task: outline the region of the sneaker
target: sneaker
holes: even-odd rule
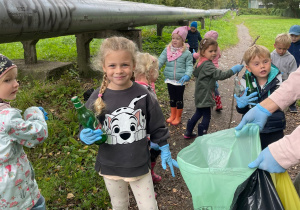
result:
[[[190,134],[186,132],[185,131],[184,138],[187,139],[191,139],[196,137],[198,135],[194,133]]]
[[[289,109],[291,113],[297,113],[298,112],[296,106],[290,106]]]

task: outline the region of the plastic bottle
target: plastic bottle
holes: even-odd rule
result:
[[[235,86],[234,89],[234,93],[237,95],[235,96],[241,97],[244,93],[245,89],[241,84],[239,79],[237,75],[234,79]]]
[[[256,87],[257,87],[255,82],[252,82],[251,78],[249,73],[247,73],[245,74],[246,82],[246,86],[248,87],[247,96],[254,92],[257,92]],[[256,105],[249,105],[251,104],[248,105],[250,109],[254,107]],[[256,101],[253,101],[253,103],[257,103],[257,99]]]
[[[76,109],[77,110],[79,123],[85,128],[89,128],[93,130],[100,129],[101,129],[101,126],[98,120],[92,111],[88,109],[82,104],[78,98],[78,96],[75,96],[71,98],[71,100],[73,103]],[[102,139],[100,140],[95,142],[95,144],[99,145],[103,143],[107,140],[107,135],[103,129]]]

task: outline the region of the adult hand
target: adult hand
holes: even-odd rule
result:
[[[161,150],[161,154],[162,166],[165,171],[166,169],[166,164],[168,164],[170,168],[172,176],[175,177],[173,166],[177,167],[178,165],[175,159],[174,161],[171,156],[171,153],[169,148],[169,144],[167,144],[161,147],[158,148]]]
[[[182,86],[185,82],[186,82],[190,80],[190,76],[186,75],[184,75],[178,82],[179,84],[180,82]]]
[[[258,125],[261,132],[266,122],[268,117],[271,116],[271,113],[266,109],[259,104],[257,104],[254,108],[250,109],[243,117],[241,121],[237,127],[234,128],[238,131],[242,129],[245,124],[249,123],[253,123]]]
[[[269,147],[267,147],[260,153],[256,160],[255,160],[248,165],[249,168],[258,168],[267,171],[271,173],[282,173],[286,171],[286,169],[285,169],[279,165],[272,155],[269,149]]]
[[[159,149],[159,145],[150,141],[150,148],[155,150],[158,151]]]
[[[248,105],[254,105],[254,106],[258,103],[253,103],[253,101],[255,101],[259,98],[257,97],[253,97],[255,96],[259,93],[255,92],[251,93],[248,97],[247,95],[247,91],[249,88],[247,87],[244,92],[244,94],[240,97],[236,96],[236,94],[234,94],[235,100],[236,98],[237,105],[239,108],[243,108],[247,106]]]
[[[239,72],[243,69],[244,65],[236,64],[238,65],[233,66],[231,69],[233,72],[235,74]]]
[[[80,133],[80,139],[85,143],[89,145],[94,143],[94,142],[98,141],[102,139],[102,136],[101,136],[103,133],[101,129],[93,130],[89,128],[87,128],[83,129]]]
[[[42,108],[44,107],[37,107],[43,112],[45,120],[47,121],[48,119],[47,115],[49,114]]]

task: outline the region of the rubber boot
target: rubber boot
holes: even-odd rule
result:
[[[177,109],[176,112],[176,118],[170,123],[173,125],[177,125],[181,122],[181,118],[183,109]]]
[[[192,123],[190,119],[189,119],[187,123],[187,125],[186,130],[184,134],[184,138],[187,139],[195,138],[197,136],[196,134],[192,132],[195,125],[195,123]]]
[[[170,116],[166,121],[167,123],[171,123],[176,117],[176,109],[177,111],[176,107],[171,107],[171,112]]]
[[[216,107],[216,111],[221,111],[223,107],[222,106],[221,98],[219,94],[218,96],[215,96]]]
[[[161,180],[162,179],[161,176],[158,175],[154,173],[154,168],[156,164],[156,162],[151,162],[151,172],[153,183],[159,183]]]
[[[198,124],[198,136],[202,136],[206,134],[207,134],[207,130],[205,130],[202,124]]]

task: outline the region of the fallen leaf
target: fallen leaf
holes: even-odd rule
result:
[[[75,197],[72,193],[68,193],[67,195],[67,199],[71,199]]]

